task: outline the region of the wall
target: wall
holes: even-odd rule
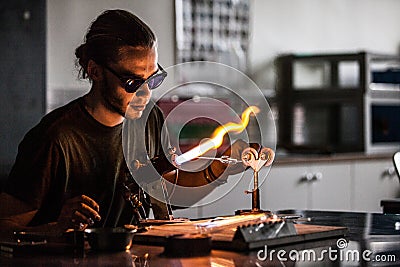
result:
[[[17,146],[27,131],[38,122],[45,112],[45,86],[46,82],[45,73],[46,54],[45,41],[45,35],[46,19],[45,8],[46,0],[38,0],[34,1],[26,0],[15,0],[1,3],[0,14],[0,51],[2,51],[0,65],[0,131],[1,135],[0,142],[0,183],[8,174],[15,159],[17,152]]]

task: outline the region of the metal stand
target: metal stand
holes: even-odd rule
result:
[[[251,211],[241,210],[243,211],[236,211],[236,214],[253,213],[260,213],[267,212],[260,209],[260,196],[258,176],[259,171],[262,167],[271,165],[274,159],[274,153],[272,149],[268,148],[262,148],[259,152],[253,148],[249,147],[244,150],[242,154],[242,161],[245,166],[250,166],[253,170],[253,185],[254,187],[252,191],[246,190],[245,193],[248,194],[252,194],[252,207]]]
[[[141,220],[146,219],[146,213],[140,200],[139,194],[133,194],[128,186],[124,183],[122,184],[123,188],[124,192],[123,191],[124,199],[129,202],[132,208],[134,216],[137,221],[137,225],[138,223],[139,225]]]
[[[252,192],[247,191],[247,193],[251,193],[252,195],[252,211],[256,211],[255,212],[260,210],[260,198],[259,194],[258,179],[258,171],[254,171],[254,188]]]

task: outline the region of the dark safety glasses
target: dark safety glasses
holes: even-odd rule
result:
[[[123,76],[119,75],[116,71],[111,68],[107,66],[103,66],[119,79],[124,85],[124,89],[129,93],[133,93],[137,91],[142,85],[147,84],[150,90],[154,89],[160,86],[161,84],[164,80],[167,75],[167,72],[160,66],[162,65],[157,64],[158,68],[159,68],[157,72],[150,76],[149,78],[145,79],[135,76]]]

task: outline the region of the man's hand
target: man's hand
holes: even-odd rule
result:
[[[58,219],[58,225],[65,230],[71,228],[78,230],[83,230],[89,225],[93,225],[95,221],[100,221],[101,219],[99,212],[99,206],[94,200],[87,196],[81,195],[67,200],[62,208],[60,215]]]

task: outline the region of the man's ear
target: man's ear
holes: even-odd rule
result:
[[[98,81],[102,79],[103,77],[103,70],[102,66],[98,65],[95,61],[91,60],[89,60],[87,69],[88,77],[93,81]]]

